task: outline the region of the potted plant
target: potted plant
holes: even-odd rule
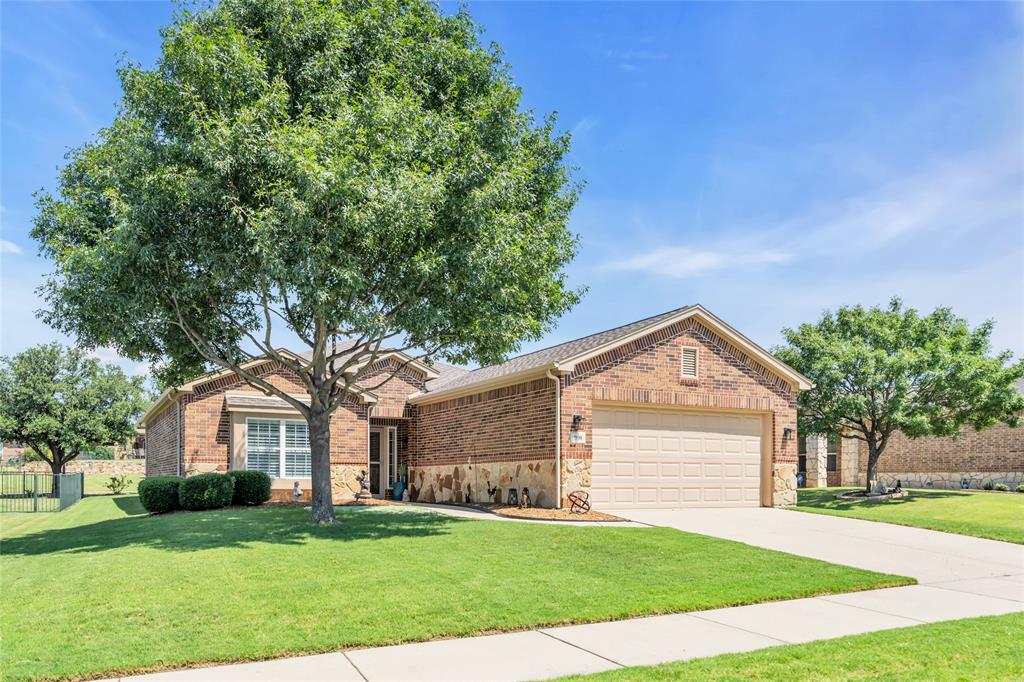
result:
[[[407,484],[407,465],[403,462],[399,467],[399,475],[397,480],[391,484],[392,492],[392,499],[400,501],[403,497]]]

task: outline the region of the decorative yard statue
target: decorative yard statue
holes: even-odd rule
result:
[[[526,486],[522,488],[520,503],[520,508],[525,509],[531,507],[531,502],[529,490]]]

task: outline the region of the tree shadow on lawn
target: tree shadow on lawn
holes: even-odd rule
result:
[[[452,526],[468,521],[441,514],[373,509],[364,507],[338,508],[338,521],[333,526],[314,526],[309,523],[309,513],[300,507],[240,508],[206,512],[181,512],[139,517],[137,498],[115,499],[116,504],[132,516],[66,528],[52,529],[3,540],[3,555],[42,555],[59,552],[97,552],[130,547],[149,547],[163,550],[184,552],[218,548],[245,548],[254,543],[299,545],[310,539],[323,539],[343,542],[392,538],[415,538],[448,534]]]

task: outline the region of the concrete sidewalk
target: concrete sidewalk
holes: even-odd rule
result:
[[[770,509],[719,509],[628,513],[634,521],[723,537],[804,556],[917,578],[919,585],[687,613],[359,650],[254,663],[160,673],[123,679],[150,682],[367,680],[533,680],[744,651],[947,620],[1024,611],[1024,546],[864,521]]]

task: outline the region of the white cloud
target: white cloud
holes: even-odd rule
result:
[[[671,277],[686,277],[720,271],[784,265],[810,258],[846,258],[878,253],[916,255],[942,241],[948,242],[974,232],[989,238],[992,230],[1024,218],[1024,167],[1013,143],[1008,143],[955,158],[931,160],[924,169],[895,180],[878,181],[873,189],[808,209],[777,225],[754,224],[741,231],[733,230],[721,238],[697,242],[692,237],[685,247],[669,235],[677,229],[668,227],[652,230],[654,239],[664,234],[668,243],[624,258],[618,254],[601,265],[600,270],[631,270]]]
[[[702,274],[718,270],[745,268],[786,263],[793,259],[789,254],[771,249],[755,251],[743,250],[697,250],[685,247],[664,247],[632,257],[620,262],[608,263],[606,267],[617,270],[635,270],[648,272],[670,277],[685,277]]]
[[[21,254],[23,251],[19,245],[11,241],[4,239],[0,239],[0,253],[15,254]]]

